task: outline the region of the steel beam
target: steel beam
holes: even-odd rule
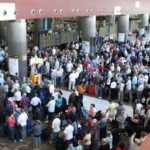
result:
[[[0,0],[0,7],[2,3],[7,3],[9,6],[9,3],[13,3],[15,4],[15,8],[14,12],[16,16],[16,19],[27,19],[40,18],[61,17],[83,16],[97,16],[112,15],[141,14],[150,13],[150,9],[149,8],[150,4],[150,0]],[[3,11],[5,11],[5,7],[1,7],[3,8],[0,8],[0,19],[2,14],[3,16]],[[5,18],[9,14],[8,11],[6,15],[5,13]],[[9,9],[6,10],[9,11]],[[12,9],[11,12],[12,14]]]

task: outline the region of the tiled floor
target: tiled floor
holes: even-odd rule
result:
[[[85,105],[86,109],[89,109],[91,103],[95,104],[97,110],[101,110],[101,111],[105,112],[109,105],[109,102],[103,99],[96,98],[91,96],[87,96],[85,95],[83,99],[84,107]],[[125,116],[129,115],[127,116],[133,116],[133,110],[132,106],[128,105],[124,105],[125,107]],[[66,98],[67,99],[68,99],[70,94],[70,92],[62,90],[64,98],[65,96]]]

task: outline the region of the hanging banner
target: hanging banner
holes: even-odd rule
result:
[[[125,42],[125,33],[119,33],[118,36],[118,41],[121,42]]]
[[[19,77],[19,65],[18,58],[9,58],[8,62],[9,64],[9,71],[10,75],[16,76],[16,73]]]
[[[88,41],[82,41],[82,50],[87,53],[90,53],[90,42]]]

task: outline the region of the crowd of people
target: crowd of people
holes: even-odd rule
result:
[[[146,41],[146,37],[142,36],[134,40],[121,43],[116,41],[103,39],[102,43],[95,54],[89,54],[82,51],[82,47],[80,42],[72,43],[62,50],[55,47],[42,50],[35,46],[32,50],[28,52],[28,60],[32,57],[38,57],[43,58],[44,64],[37,65],[34,71],[29,65],[29,73],[34,72],[42,74],[42,79],[34,85],[31,80],[25,77],[21,80],[19,77],[11,78],[8,72],[6,74],[0,71],[0,95],[1,99],[0,104],[0,118],[1,126],[4,130],[4,135],[8,136],[12,142],[26,142],[27,137],[33,135],[35,147],[36,150],[41,148],[41,140],[46,140],[58,150],[138,150],[140,146],[150,131],[150,43]],[[89,110],[85,107],[85,103],[83,103],[84,93],[87,93],[100,98],[108,99],[109,103],[108,109],[104,112],[96,109],[95,104],[92,103]],[[125,116],[125,111],[124,102],[130,103],[134,111],[133,116]],[[60,89],[66,87],[70,92],[70,97],[64,97],[63,93]]]

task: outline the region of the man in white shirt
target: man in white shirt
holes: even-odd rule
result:
[[[19,89],[20,85],[19,84],[17,79],[13,85],[11,92],[14,93],[15,91],[15,89]]]
[[[3,86],[5,81],[1,73],[0,74],[0,85]]]
[[[77,41],[75,44],[75,49],[78,50],[79,48],[79,43]]]
[[[71,61],[69,60],[66,66],[67,73],[70,73],[72,71],[73,67],[73,65]]]
[[[30,103],[32,106],[33,118],[36,119],[36,111],[37,107],[41,105],[41,101],[39,97],[38,98],[36,93],[35,96],[32,98]]]
[[[26,129],[27,121],[28,117],[25,111],[23,110],[25,109],[21,109],[21,113],[18,118],[17,122],[18,124],[21,128],[21,132],[22,140],[21,141],[25,139],[26,139]]]
[[[58,68],[60,69],[57,69],[56,78],[56,84],[57,88],[60,88],[61,87],[63,74],[62,69]]]
[[[76,79],[77,76],[75,72],[73,71],[69,76],[69,85],[68,89],[69,91],[73,89],[75,89],[75,85]]]
[[[54,117],[54,120],[52,122],[52,132],[50,138],[50,143],[51,143],[55,142],[57,138],[60,131],[61,123],[61,121],[57,115],[55,119]]]
[[[123,101],[124,97],[124,87],[125,85],[122,80],[122,83],[119,84],[119,86],[118,99],[119,101]]]
[[[21,93],[19,89],[16,89],[16,92],[14,94],[14,98],[18,106],[19,106],[19,102],[20,103],[22,98]]]
[[[131,78],[129,76],[126,83],[126,90],[125,88],[126,92],[125,90],[126,94],[126,97],[128,94],[129,98],[130,103],[132,100],[132,96],[131,87],[132,89]]]
[[[48,86],[49,86],[49,90],[50,94],[53,94],[55,90],[54,84],[53,84],[51,80],[50,83]]]
[[[138,99],[137,101],[135,109],[135,113],[138,114],[140,114],[143,107],[143,106]]]
[[[52,55],[55,56],[56,52],[56,50],[54,46],[52,50]]]
[[[50,100],[46,106],[48,107],[48,116],[49,120],[52,119],[55,112],[55,110],[56,102],[53,96],[52,96]]]
[[[65,127],[64,132],[63,132],[65,136],[66,147],[66,149],[71,142],[72,144],[73,136],[74,128],[71,124],[71,120],[68,120],[67,122],[67,126]]]

